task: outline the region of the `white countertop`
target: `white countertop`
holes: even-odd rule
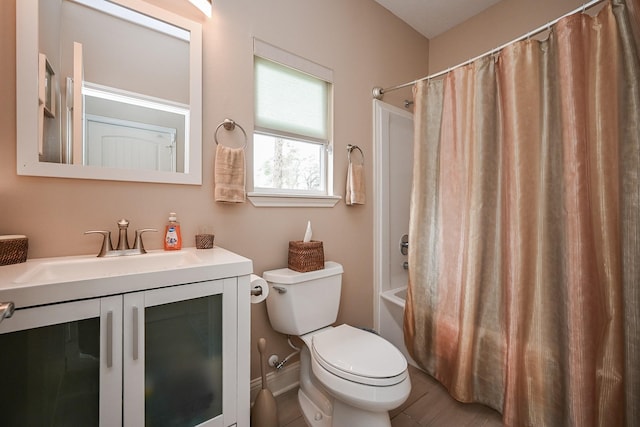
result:
[[[0,302],[13,302],[18,309],[32,306],[133,292],[168,286],[248,275],[252,273],[253,269],[251,260],[219,247],[212,249],[183,248],[181,252],[194,261],[186,265],[172,265],[128,273],[113,272],[107,275],[88,276],[65,281],[41,278],[33,274],[53,263],[70,262],[79,265],[84,262],[92,262],[96,260],[96,255],[49,258],[30,259],[23,263],[4,266],[0,266]],[[127,263],[135,263],[136,258],[143,258],[150,255],[161,260],[165,251],[159,250],[152,250],[144,255],[135,255],[124,257]],[[114,258],[101,258],[99,262],[113,262]]]

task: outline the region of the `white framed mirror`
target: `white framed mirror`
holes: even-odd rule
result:
[[[200,24],[139,0],[21,0],[16,2],[17,171],[20,175],[201,185],[202,180],[202,29]]]

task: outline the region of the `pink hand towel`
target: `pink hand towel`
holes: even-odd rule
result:
[[[232,148],[223,146],[218,144],[216,150],[214,184],[215,201],[219,202],[242,203],[246,201],[245,182],[245,157],[243,148]]]
[[[364,169],[362,164],[354,164],[349,162],[346,185],[346,191],[345,200],[347,205],[354,205],[358,204],[363,205],[365,204],[365,186]]]

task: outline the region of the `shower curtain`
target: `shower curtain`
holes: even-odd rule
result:
[[[612,0],[594,17],[583,14],[570,15],[554,25],[547,41],[528,40],[512,44],[493,57],[486,57],[449,72],[444,79],[418,82],[415,91],[414,170],[410,217],[409,286],[404,323],[406,347],[418,364],[437,379],[460,401],[483,403],[500,411],[507,426],[639,426],[640,414],[640,88],[638,0]]]

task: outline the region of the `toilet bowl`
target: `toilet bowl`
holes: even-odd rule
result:
[[[306,273],[300,273],[287,269],[268,271],[262,275],[271,287],[267,301],[267,308],[270,320],[275,330],[290,335],[298,335],[305,344],[301,352],[299,401],[305,419],[311,427],[390,427],[388,411],[401,405],[408,398],[411,388],[406,359],[397,348],[377,334],[344,324],[335,327],[331,326],[337,316],[341,285],[342,265],[328,261],[323,270]]]

